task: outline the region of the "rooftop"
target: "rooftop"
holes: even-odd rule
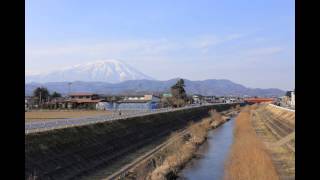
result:
[[[91,93],[81,92],[78,92],[74,93],[70,93],[69,96],[90,96],[95,95],[97,94]]]

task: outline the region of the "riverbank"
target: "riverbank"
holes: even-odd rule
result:
[[[207,140],[203,143],[195,153],[195,157],[189,162],[185,166],[178,175],[178,180],[190,180],[197,179],[201,180],[212,179],[219,180],[223,179],[224,173],[224,163],[228,156],[230,147],[233,142],[233,131],[235,119],[233,116],[228,122],[224,123],[220,126],[215,129],[208,132],[208,136]]]
[[[219,126],[231,118],[226,116],[233,114],[237,110],[233,109],[231,111],[227,112],[220,113],[215,111],[211,111],[210,116],[197,123],[190,124],[187,129],[188,133],[182,136],[169,146],[156,155],[156,157],[153,162],[155,167],[154,170],[147,174],[145,179],[151,180],[172,179],[176,179],[180,170],[193,158],[195,157],[195,154],[200,145],[206,141],[208,135],[208,131],[215,128]]]
[[[284,109],[276,109],[269,105],[265,106],[261,106],[255,110],[252,111],[251,115],[251,119],[252,125],[261,141],[263,141],[272,159],[272,160],[280,179],[291,180],[295,180],[295,131],[294,133],[295,125],[295,116],[294,112],[291,112]]]
[[[225,180],[248,180],[252,179],[267,180],[278,180],[279,178],[275,168],[272,161],[271,157],[267,151],[265,146],[262,141],[258,138],[254,129],[250,121],[250,111],[256,108],[256,106],[250,106],[242,109],[239,115],[236,119],[235,123],[234,136],[234,143],[232,144],[228,160],[226,163],[225,172]]]
[[[130,157],[141,149],[149,145],[162,140],[166,140],[172,132],[176,132],[186,128],[190,122],[199,122],[202,118],[207,117],[209,109],[216,109],[219,111],[227,110],[236,105],[228,104],[217,105],[197,107],[189,109],[184,109],[176,111],[129,118],[86,125],[53,130],[25,135],[25,176],[27,180],[30,177],[36,177],[40,179],[45,179],[49,177],[55,179],[78,179],[83,176],[90,177],[92,173],[111,167],[117,162],[124,158]]]

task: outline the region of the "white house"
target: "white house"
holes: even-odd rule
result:
[[[290,105],[293,107],[295,107],[295,91],[292,91],[291,94],[291,98]]]
[[[104,110],[108,109],[109,105],[109,103],[107,102],[98,102],[96,105],[96,109],[99,110]]]
[[[148,109],[155,109],[159,108],[159,106],[160,98],[156,96],[152,95],[146,95],[142,96],[128,96],[124,98],[124,99],[117,102],[116,103],[113,107],[113,108],[118,109],[129,109],[133,110]]]
[[[201,102],[201,95],[196,95],[196,94],[192,96],[192,98],[195,104],[200,104]]]

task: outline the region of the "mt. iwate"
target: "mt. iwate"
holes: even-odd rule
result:
[[[83,64],[81,64],[66,68],[45,73],[36,74],[32,75],[26,75],[26,83],[35,82],[41,83],[52,82],[69,82],[78,81],[95,82],[99,81],[100,82],[117,83],[129,80],[140,80],[145,79],[152,80],[153,78],[142,73],[137,70],[129,65],[118,60],[102,60]]]

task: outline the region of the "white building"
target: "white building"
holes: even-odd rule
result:
[[[99,110],[107,110],[109,106],[110,103],[106,102],[98,102],[96,105],[96,109]]]
[[[195,104],[200,104],[201,102],[201,96],[199,95],[193,95],[192,98]]]
[[[143,96],[133,96],[125,97],[124,100],[127,101],[140,101],[138,100],[143,101],[148,101],[157,102],[157,104],[160,100],[160,98],[156,96],[152,95],[145,95]]]
[[[291,94],[291,98],[290,105],[293,107],[295,107],[295,91],[292,91]]]
[[[158,96],[150,95],[146,95],[142,96],[132,96],[126,97],[122,100],[118,101],[113,108],[117,109],[121,109],[126,110],[124,109],[130,110],[128,109],[132,110],[151,109],[155,109],[159,108],[159,105],[160,99]]]

